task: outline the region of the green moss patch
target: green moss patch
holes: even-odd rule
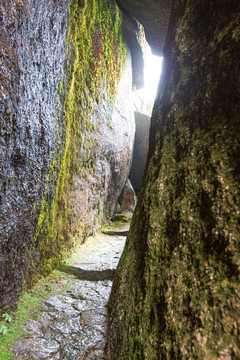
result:
[[[59,95],[64,107],[64,129],[60,130],[59,124],[56,137],[56,149],[48,177],[48,183],[43,201],[37,229],[30,252],[34,254],[40,248],[41,255],[39,261],[31,266],[29,271],[34,272],[34,267],[39,268],[41,273],[46,275],[59,264],[66,251],[78,242],[82,242],[94,229],[97,223],[101,223],[102,219],[91,221],[86,213],[85,205],[88,201],[87,197],[76,200],[76,183],[80,181],[87,186],[92,180],[96,159],[99,155],[99,146],[94,139],[99,127],[98,121],[91,116],[94,106],[101,101],[102,94],[106,88],[110,107],[113,109],[121,74],[126,61],[126,48],[123,42],[121,26],[122,22],[121,13],[113,0],[88,0],[84,2],[72,0],[69,6],[69,24],[67,38],[67,50],[66,55],[68,62],[66,73],[59,84]],[[53,200],[49,198],[48,187],[55,187],[55,194]],[[63,137],[63,145],[57,145]],[[53,179],[59,174],[57,182]],[[74,215],[76,207],[78,213]]]
[[[111,322],[110,327],[108,359],[144,359],[148,360],[167,359],[240,359],[239,328],[240,320],[239,301],[240,230],[239,215],[240,191],[240,170],[239,165],[240,145],[240,85],[239,47],[238,29],[240,6],[238,1],[217,3],[213,1],[190,0],[176,2],[165,50],[165,74],[161,98],[156,101],[153,113],[152,128],[156,143],[152,142],[150,158],[146,175],[125,249],[118,268],[109,305]]]

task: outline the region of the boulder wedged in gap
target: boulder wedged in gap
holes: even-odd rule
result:
[[[134,145],[132,164],[130,171],[129,178],[134,189],[137,195],[139,193],[142,183],[145,168],[147,159],[149,144],[150,117],[143,113],[136,111],[134,112],[135,118],[135,123],[136,127]]]

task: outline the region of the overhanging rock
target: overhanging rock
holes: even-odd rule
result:
[[[143,25],[145,32],[147,40],[151,47],[153,52],[157,55],[161,55],[165,40],[168,27],[169,20],[172,4],[172,0],[158,0],[160,1],[152,0],[117,0],[121,5],[131,16],[135,18]]]

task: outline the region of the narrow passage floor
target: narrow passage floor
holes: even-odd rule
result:
[[[72,274],[65,285],[64,290],[58,293],[53,294],[41,303],[41,312],[39,318],[29,320],[26,326],[26,336],[15,344],[12,350],[18,359],[26,360],[35,359],[44,360],[48,359],[57,360],[95,360],[102,359],[103,355],[103,351],[106,341],[107,319],[107,312],[106,305],[110,294],[114,273],[116,268],[124,246],[126,237],[129,227],[128,223],[116,224],[113,228],[105,229],[104,233],[98,235],[88,239],[86,243],[80,246],[78,252],[74,253],[69,262],[63,267],[63,271]]]

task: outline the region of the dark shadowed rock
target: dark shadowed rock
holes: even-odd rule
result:
[[[164,45],[168,27],[169,20],[172,4],[172,0],[118,0],[118,1],[132,17],[136,18],[143,26],[146,34],[146,38],[155,54],[161,55],[162,51]]]
[[[128,13],[122,6],[121,9],[123,16],[123,34],[131,52],[132,60],[133,82],[137,89],[140,89],[144,87],[144,62],[143,55],[144,47],[146,44],[145,36],[143,27],[141,26],[139,22],[130,15]]]
[[[161,88],[153,110],[149,158],[146,172],[124,252],[116,273],[109,304],[111,322],[108,343],[108,360],[128,359],[163,360],[182,359],[212,359],[227,360],[240,358],[239,328],[240,324],[239,294],[240,236],[239,208],[240,200],[240,76],[239,48],[240,44],[240,1],[219,1],[186,0],[176,1],[167,38]]]

